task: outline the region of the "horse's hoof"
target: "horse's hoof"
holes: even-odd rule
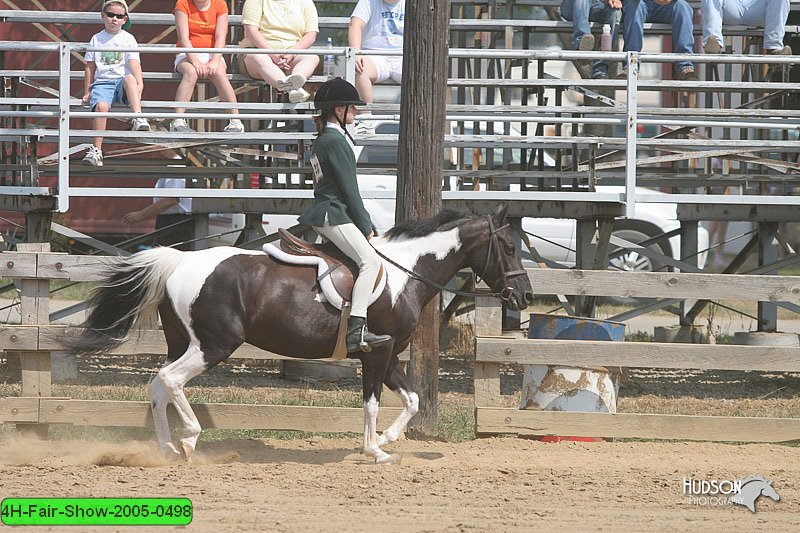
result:
[[[185,442],[181,442],[181,455],[186,462],[190,462],[194,452],[194,447],[189,444]]]
[[[170,442],[168,445],[160,447],[161,455],[168,461],[173,462],[177,462],[182,460],[182,455]]]
[[[383,457],[379,456],[375,458],[375,464],[393,465],[396,464],[396,460],[393,456],[388,454],[384,454],[385,457]]]

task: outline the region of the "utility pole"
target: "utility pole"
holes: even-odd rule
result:
[[[441,210],[446,100],[448,64],[450,0],[410,0],[406,5],[404,28],[404,57],[400,115],[396,220],[429,218]],[[423,308],[411,345],[409,377],[420,398],[420,411],[412,423],[412,430],[422,435],[437,436],[438,413],[437,409],[439,358],[439,300],[435,299]]]

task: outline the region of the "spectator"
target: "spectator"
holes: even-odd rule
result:
[[[581,51],[590,51],[594,49],[595,39],[591,32],[589,22],[596,22],[610,25],[612,43],[615,41],[622,8],[622,0],[562,0],[560,11],[562,16],[565,20],[573,22],[573,44],[575,49]],[[595,60],[592,66],[592,79],[607,79],[609,75],[609,61],[605,60]]]
[[[701,0],[701,6],[703,41],[703,50],[709,54],[719,54],[725,49],[722,31],[723,24],[734,24],[752,26],[764,26],[763,48],[767,54],[776,55],[792,55],[792,48],[784,43],[785,27],[790,10],[790,0]]]
[[[167,197],[169,198],[154,198],[152,204],[143,209],[125,214],[121,219],[125,224],[132,225],[156,217],[155,227],[157,231],[174,225],[175,227],[168,232],[155,238],[155,244],[162,246],[177,244],[176,248],[182,250],[190,250],[190,243],[194,238],[194,227],[190,222],[192,218],[191,214],[191,198]],[[162,178],[157,181],[155,188],[185,188],[185,178]]]
[[[225,48],[228,28],[228,8],[225,0],[177,0],[174,11],[179,47],[190,48]],[[236,95],[227,77],[226,64],[221,54],[195,53],[179,53],[175,60],[175,70],[183,76],[176,92],[176,102],[185,102],[190,100],[198,79],[211,79],[222,101],[236,104]],[[182,117],[171,121],[170,132],[189,132],[193,131]],[[244,133],[244,127],[240,119],[231,119],[223,131],[233,133]],[[186,108],[176,108],[177,113],[184,113]],[[238,114],[238,109],[232,108],[231,113]]]
[[[127,3],[123,0],[105,0],[101,8],[101,16],[105,28],[90,39],[89,46],[109,49],[101,51],[91,51],[86,53],[85,84],[83,103],[89,106],[92,111],[108,112],[114,103],[127,104],[133,112],[140,113],[143,83],[139,52],[121,52],[113,49],[138,46],[136,39],[126,31],[131,25]],[[83,159],[84,163],[99,166],[103,165],[102,143],[104,137],[95,137],[93,143]],[[133,118],[131,128],[135,131],[150,131],[150,126],[146,118]],[[104,131],[107,125],[107,118],[93,118],[93,129]]]
[[[348,32],[348,45],[354,49],[375,50],[403,50],[405,0],[359,0],[351,16]],[[356,73],[356,81],[355,85],[362,100],[368,104],[374,102],[373,85],[391,79],[398,83],[402,81],[402,55],[390,55],[388,56],[357,56],[355,65]],[[360,133],[374,133],[376,124],[369,120],[361,120],[355,130]]]
[[[268,49],[286,49],[287,53],[271,54],[253,54],[239,55],[240,71],[255,79],[262,79],[279,91],[288,92],[290,103],[300,103],[306,101],[310,95],[303,87],[319,63],[319,57],[315,55],[298,55],[287,52],[291,49],[308,49],[314,44],[318,31],[318,15],[312,0],[245,0],[242,10],[244,38],[240,43],[240,47]]]
[[[640,52],[642,48],[644,35],[644,26],[645,22],[669,23],[672,27],[673,52],[689,54],[693,52],[694,39],[693,34],[693,10],[686,0],[624,0],[623,5],[623,29],[624,51],[631,51]],[[678,79],[686,81],[698,81],[692,61],[687,60],[676,61]],[[627,78],[627,69],[623,69],[619,77]]]

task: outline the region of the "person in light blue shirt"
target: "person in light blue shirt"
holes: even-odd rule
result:
[[[351,16],[348,31],[348,46],[358,50],[386,50],[403,51],[405,0],[359,0]],[[358,55],[356,59],[356,81],[355,85],[362,100],[368,104],[374,102],[373,85],[391,79],[400,84],[402,77],[402,55]],[[362,120],[356,126],[357,133],[374,133],[375,123],[369,120]]]

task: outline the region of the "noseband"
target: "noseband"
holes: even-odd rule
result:
[[[499,232],[509,227],[508,223],[500,227],[495,228],[491,215],[487,216],[490,233],[490,242],[487,248],[487,254],[485,264],[482,273],[478,279],[484,279],[494,254],[497,258],[501,272],[502,284],[503,288],[496,293],[500,300],[504,302],[509,301],[514,290],[509,283],[508,279],[516,276],[527,275],[524,269],[510,271],[506,271],[503,259],[502,261],[501,240],[503,245],[508,245],[504,238],[498,235]]]

